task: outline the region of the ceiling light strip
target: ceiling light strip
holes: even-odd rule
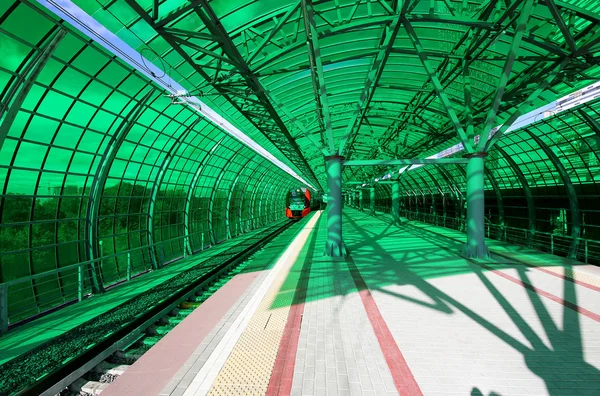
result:
[[[188,91],[168,75],[148,60],[71,1],[67,0],[37,0],[38,3],[60,18],[71,24],[76,29],[128,64],[164,89],[172,94],[177,95],[177,99],[185,103],[190,108],[199,113],[219,128],[228,133],[290,175],[314,190],[315,188],[294,171],[287,165],[275,157],[251,138],[245,134],[195,96],[181,95]]]

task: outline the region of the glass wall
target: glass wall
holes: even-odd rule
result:
[[[3,1],[0,5],[0,194],[0,283],[95,259],[90,271],[103,288],[126,278],[128,261],[134,275],[155,268],[241,233],[285,217],[285,191],[299,182],[200,116],[193,109],[176,104],[146,77],[74,32],[59,29],[58,22],[29,4],[16,1]],[[19,301],[19,306],[9,306],[11,323],[77,297],[77,268],[10,288],[9,301]]]

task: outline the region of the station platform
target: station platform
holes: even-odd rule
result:
[[[469,260],[459,256],[465,235],[455,231],[411,221],[393,227],[387,215],[370,216],[351,208],[343,209],[344,238],[349,256],[338,260],[323,257],[326,233],[326,214],[317,211],[301,222],[300,227],[254,256],[255,263],[225,284],[103,391],[102,395],[330,395],[600,395],[600,273],[597,268],[527,249],[489,240],[492,260]]]

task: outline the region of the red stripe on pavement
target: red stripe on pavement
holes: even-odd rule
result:
[[[292,306],[289,312],[287,321],[280,344],[278,352],[266,395],[268,396],[283,395],[289,395],[291,391],[296,357],[298,346],[301,327],[302,317],[304,309],[304,303],[300,303]]]
[[[312,255],[308,254],[305,258],[300,273],[293,299],[285,326],[266,394],[267,396],[290,395],[291,391],[302,320],[312,264]],[[320,217],[315,224],[308,250],[310,252],[314,251],[318,232],[319,223],[321,219]],[[290,272],[294,270],[293,266]]]
[[[496,270],[481,264],[478,264],[487,269],[491,272],[504,278],[525,288],[551,300],[558,303],[579,313],[597,322],[600,322],[600,315],[586,309],[568,301],[567,301],[548,292],[540,289],[532,285],[505,273],[500,270]]]
[[[596,286],[580,280],[576,280],[575,278],[549,270],[546,268],[540,267],[536,265],[528,263],[522,260],[515,258],[510,255],[502,253],[498,253],[494,251],[491,252],[496,255],[519,263],[524,265],[529,268],[535,269],[545,273],[559,278],[563,280],[567,280],[578,285],[589,289],[595,291],[600,292],[600,287]],[[563,271],[569,268],[563,267]]]
[[[354,281],[359,291],[360,296],[384,356],[389,368],[396,387],[400,395],[423,396],[420,388],[400,350],[393,336],[380,312],[376,303],[356,265],[352,259],[348,256],[347,264]]]

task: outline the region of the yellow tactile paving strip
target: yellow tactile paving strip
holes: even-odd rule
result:
[[[302,264],[302,260],[298,259],[306,238],[296,246],[289,246],[294,250],[274,281],[259,306],[212,385],[208,395],[216,396],[247,395],[262,395],[266,394],[277,354],[289,313]],[[310,221],[316,221],[320,213],[316,213]],[[312,227],[307,227],[310,231],[305,234],[307,238]]]
[[[598,287],[600,287],[600,277],[585,272],[579,271],[576,268],[574,269],[554,266],[550,267],[540,266],[536,266],[545,269],[566,277]]]

